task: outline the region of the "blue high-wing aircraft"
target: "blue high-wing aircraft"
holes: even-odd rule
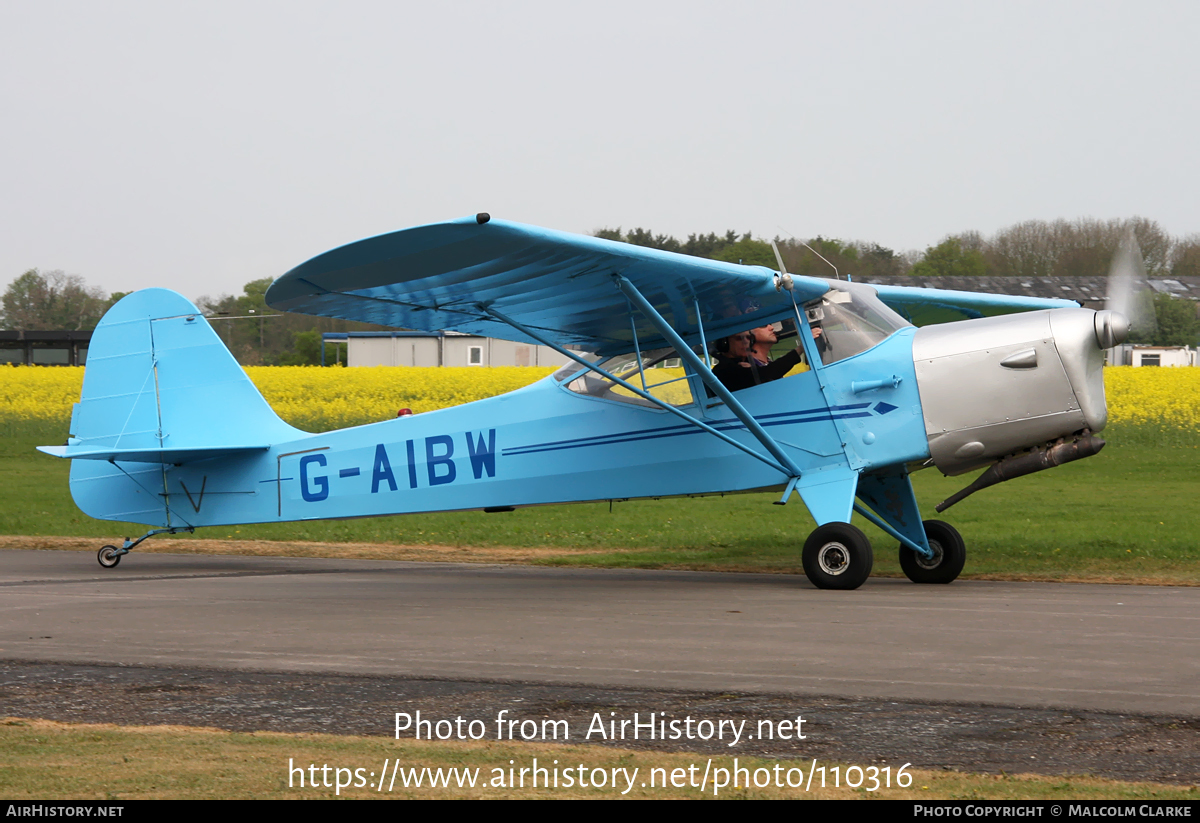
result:
[[[482,215],[368,238],[315,257],[277,280],[266,295],[273,308],[421,330],[454,330],[553,347],[571,361],[554,375],[519,391],[461,406],[328,433],[310,434],[287,425],[273,412],[194,305],[173,291],[148,288],[125,297],[108,312],[93,334],[80,402],[74,407],[68,444],[41,450],[72,460],[70,488],[77,505],[91,517],[153,525],[143,537],[99,550],[100,565],[110,568],[146,537],[210,526],[455,510],[507,511],[524,505],[781,489],[784,504],[795,490],[818,524],[801,551],[804,571],[817,587],[854,589],[867,578],[874,559],[869,541],[850,521],[855,510],[900,542],[901,566],[915,582],[946,583],[958,577],[965,559],[964,541],[952,525],[920,517],[908,473],[932,465],[951,475],[990,465],[990,469],[938,510],[983,486],[1096,452],[1106,415],[1102,377],[1103,351],[1123,339],[1128,323],[1114,312],[1093,312],[1068,301],[854,284],[708,260],[496,220]],[[714,376],[708,351],[715,340],[790,318],[811,370],[732,393]]]

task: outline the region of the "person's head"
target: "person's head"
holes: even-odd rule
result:
[[[753,329],[750,333],[753,337],[755,348],[764,344],[768,346],[772,345],[778,341],[777,333],[773,324]]]
[[[729,357],[738,358],[745,358],[750,356],[750,350],[753,343],[753,337],[752,332],[743,332],[728,337],[726,344],[725,351]]]

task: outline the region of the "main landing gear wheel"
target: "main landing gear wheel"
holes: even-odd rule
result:
[[[107,545],[98,550],[97,558],[100,565],[105,568],[114,568],[120,563],[121,555],[116,547],[111,545]]]
[[[956,579],[964,567],[966,554],[964,541],[959,532],[951,525],[942,521],[928,520],[923,525],[930,547],[934,553],[933,558],[926,558],[905,546],[901,546],[899,552],[900,565],[905,574],[912,582],[919,583],[946,584]]]
[[[804,544],[802,562],[806,576],[817,588],[849,590],[859,588],[869,576],[873,563],[873,553],[869,540],[861,530],[849,523],[834,522],[823,525],[814,530]]]

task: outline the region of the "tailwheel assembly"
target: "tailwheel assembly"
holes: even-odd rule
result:
[[[123,546],[119,548],[112,545],[103,546],[97,553],[97,560],[102,567],[108,569],[114,568],[119,564],[121,557],[150,537],[160,534],[194,533],[194,527],[190,526],[183,527],[170,527],[151,530],[135,540],[127,537],[124,541]]]
[[[98,551],[97,558],[100,565],[104,568],[115,568],[119,563],[123,552],[116,547],[111,545],[106,545]]]

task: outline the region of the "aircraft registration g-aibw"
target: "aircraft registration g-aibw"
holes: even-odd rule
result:
[[[315,435],[291,427],[274,413],[195,306],[174,291],[146,288],[119,301],[96,327],[67,445],[41,450],[71,460],[70,489],[79,508],[92,517],[150,525],[147,535],[99,550],[99,563],[110,568],[146,537],[210,526],[477,509],[492,512],[539,504],[779,490],[784,504],[795,491],[817,523],[801,550],[804,572],[818,588],[855,589],[869,576],[873,561],[871,544],[850,519],[855,511],[900,542],[900,565],[914,582],[947,583],[958,577],[965,560],[964,540],[947,522],[921,520],[909,473],[932,465],[950,476],[991,467],[940,509],[980,487],[1096,453],[1107,415],[1102,377],[1104,351],[1124,339],[1128,321],[1115,312],[1087,310],[1070,301],[859,284],[698,258],[477,216],[402,230],[339,247],[296,267],[271,285],[266,302],[277,309],[427,331],[451,330],[555,348],[570,362],[550,377],[512,393],[451,408]],[[709,354],[716,340],[789,319],[809,370],[732,392],[715,376]]]

